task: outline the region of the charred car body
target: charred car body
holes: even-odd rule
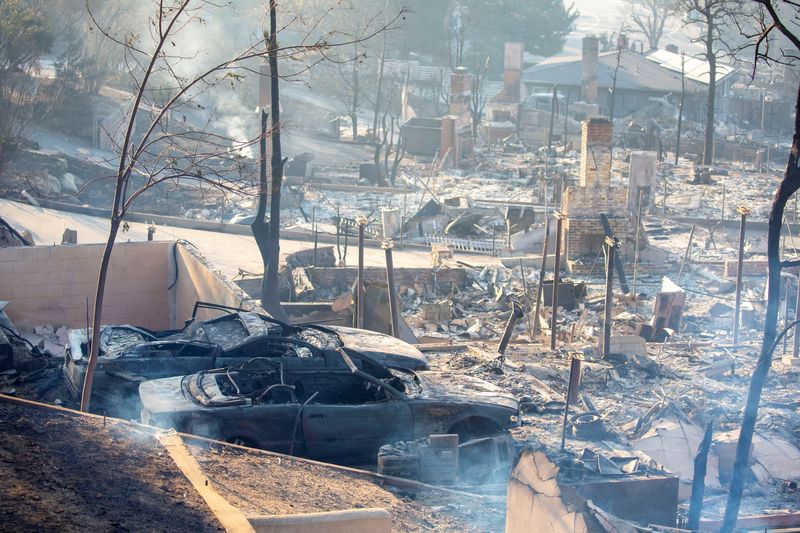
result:
[[[496,434],[519,423],[519,405],[517,400],[488,382],[461,375],[427,371],[418,372],[382,366],[369,359],[343,350],[339,353],[343,364],[314,369],[285,366],[275,360],[255,359],[230,368],[199,372],[195,374],[146,382],[139,389],[142,406],[142,422],[211,438],[329,461],[348,464],[374,462],[379,448],[384,444],[424,437],[438,433],[457,433],[463,439]]]
[[[413,369],[428,368],[425,356],[411,345],[388,336],[371,332],[355,335],[351,329],[305,325],[289,325],[264,315],[198,301],[191,319],[182,330],[155,331],[134,326],[105,326],[101,333],[101,348],[93,382],[92,410],[126,418],[136,418],[140,412],[138,384],[151,379],[185,375],[203,370],[225,367],[254,358],[274,359],[285,366],[315,368],[344,365],[338,351],[344,348],[368,355],[383,363]],[[64,364],[64,379],[74,397],[80,397],[88,360],[87,330],[71,330],[69,334],[69,341]],[[218,310],[223,316],[204,321],[194,320],[198,309]]]

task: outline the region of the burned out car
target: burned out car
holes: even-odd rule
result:
[[[275,360],[255,359],[229,368],[200,372],[186,376],[149,381],[139,387],[142,408],[141,421],[145,423],[216,439],[343,464],[374,463],[379,447],[385,444],[424,437],[438,433],[458,433],[462,440],[496,434],[520,422],[518,400],[485,381],[467,376],[429,371],[416,372],[380,365],[368,358],[343,352],[339,353],[344,364],[314,369],[285,366]]]
[[[93,382],[92,410],[126,418],[135,418],[139,415],[138,385],[146,380],[190,374],[198,371],[224,367],[254,358],[274,359],[286,365],[314,368],[324,368],[330,365],[344,365],[338,351],[345,349],[368,355],[383,363],[414,369],[428,368],[425,356],[411,345],[389,336],[370,332],[367,336],[345,327],[339,334],[336,328],[311,325],[290,325],[258,313],[198,301],[193,314],[195,318],[199,309],[213,310],[221,315],[208,320],[190,319],[182,330],[155,331],[135,326],[105,326],[101,332],[100,353]],[[80,397],[88,360],[88,346],[86,330],[70,330],[64,366],[64,379],[72,394]]]

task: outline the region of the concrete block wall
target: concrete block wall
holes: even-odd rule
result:
[[[72,327],[85,327],[87,313],[86,302],[88,297],[90,315],[93,306],[104,245],[83,245],[65,246],[48,246],[0,248],[0,299],[11,301],[7,312],[16,325],[24,328],[36,325],[49,324]],[[143,242],[139,243],[117,243],[113,250],[105,292],[103,322],[108,323],[130,323],[152,328],[166,328],[169,324],[167,281],[169,242]]]
[[[612,142],[612,125],[608,118],[602,117],[594,117],[582,123],[581,154],[581,161],[579,183],[581,187],[607,186],[610,181],[612,158],[611,146]]]

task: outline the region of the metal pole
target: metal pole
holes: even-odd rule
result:
[[[795,359],[800,355],[800,327],[795,327],[794,335],[793,350],[792,354]],[[798,320],[800,317],[800,276],[799,274],[797,281],[797,287],[795,307],[794,316],[794,320]],[[800,275],[800,270],[798,272]]]
[[[532,337],[538,337],[540,330],[540,309],[543,292],[543,283],[545,274],[548,251],[549,237],[549,219],[546,215],[545,226],[545,232],[538,284],[536,294],[535,307],[533,315],[534,324]]]
[[[574,384],[579,383],[580,369],[580,359],[574,357],[571,359],[570,376],[567,393],[565,400],[565,404],[562,431],[561,450],[563,451],[565,447],[568,417],[570,401],[573,395],[572,389]]]
[[[394,275],[392,249],[394,245],[393,241],[389,240],[383,242],[382,246],[385,251],[387,282],[387,287],[389,295],[389,301],[391,324],[391,333],[393,337],[399,338],[400,333],[399,328],[399,311],[397,303],[397,298]]]
[[[733,340],[734,344],[738,344],[739,336],[739,329],[741,302],[742,276],[743,274],[743,257],[746,222],[746,217],[749,211],[746,207],[740,207],[736,210],[741,214],[738,253],[736,283],[735,308],[733,320]]]
[[[505,352],[510,341],[515,326],[517,322],[524,314],[522,307],[515,302],[512,305],[512,309],[504,332],[497,350],[500,355],[504,358]]]
[[[643,192],[640,188],[638,196],[637,221],[637,225],[635,234],[634,253],[633,278],[632,289],[634,300],[634,306],[635,312],[638,312],[638,298],[636,290],[639,258],[639,245],[641,221]]]
[[[611,311],[613,300],[613,272],[615,257],[615,252],[618,245],[618,240],[614,237],[606,237],[605,242],[607,249],[605,300],[603,326],[602,351],[603,358],[609,355],[611,331]]]
[[[687,248],[684,255],[679,272],[677,283],[680,284],[685,265],[690,255],[693,238],[695,232],[696,226],[692,225],[688,243]]]
[[[364,305],[363,306],[364,288],[364,242],[365,228],[367,220],[362,216],[357,217],[358,229],[358,272],[356,294],[356,328],[363,329]]]
[[[561,248],[563,219],[560,212],[556,212],[555,215],[557,219],[557,233],[556,237],[554,270],[552,302],[551,325],[551,339],[550,346],[551,350],[556,350],[557,330],[557,316],[558,302],[559,280],[559,275],[561,260]]]

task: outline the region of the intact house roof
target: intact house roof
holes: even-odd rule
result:
[[[633,90],[661,93],[681,93],[680,55],[662,51],[657,51],[648,55],[626,50],[622,52],[616,85],[618,89]],[[552,58],[525,70],[523,77],[523,83],[535,85],[555,85],[577,86],[581,84],[582,74],[582,60],[580,55]],[[699,92],[706,89],[708,80],[707,69],[704,76],[702,67],[705,62],[692,58],[686,58],[686,92]],[[599,88],[608,88],[612,86],[617,57],[617,51],[599,53],[597,83]],[[718,69],[718,82],[734,72],[733,67],[719,64]],[[677,72],[674,68],[675,58],[670,56],[677,56]]]

